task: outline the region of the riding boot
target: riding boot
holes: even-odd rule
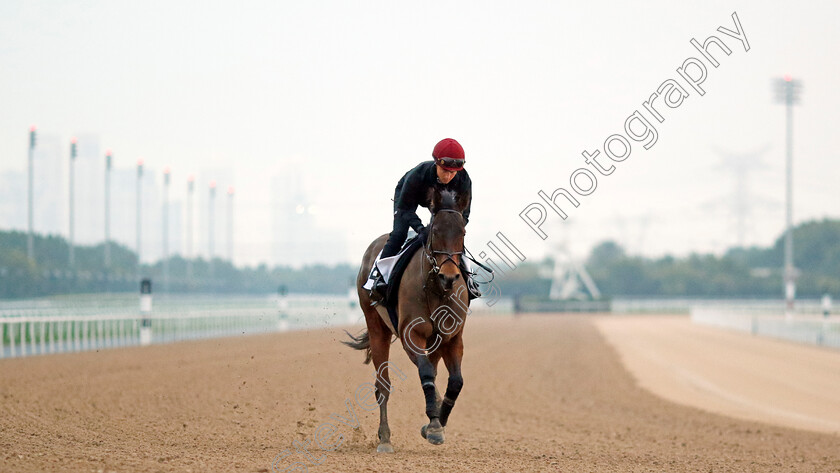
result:
[[[368,278],[373,280],[373,283],[369,293],[370,299],[375,302],[380,302],[384,301],[387,291],[387,283],[375,263]]]
[[[384,279],[381,274],[375,280],[373,288],[371,292],[371,296],[372,300],[379,302],[380,301],[384,301],[386,296],[388,287],[387,283]]]

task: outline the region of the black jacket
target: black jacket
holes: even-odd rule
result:
[[[467,205],[462,213],[466,223],[468,222],[471,204],[471,180],[466,170],[458,171],[454,178],[447,184],[443,184],[438,181],[434,161],[427,161],[421,163],[404,175],[399,181],[395,189],[394,204],[395,215],[397,213],[408,222],[409,226],[417,231],[422,227],[422,222],[416,213],[418,205],[426,208],[430,205],[428,189],[435,187],[455,191],[459,198],[466,196]]]

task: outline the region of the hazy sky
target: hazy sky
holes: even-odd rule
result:
[[[749,174],[750,192],[756,196],[747,242],[766,245],[782,232],[784,221],[784,110],[775,102],[771,80],[788,72],[805,83],[801,103],[795,110],[795,221],[840,215],[840,132],[840,92],[837,87],[840,70],[840,5],[835,1],[790,3],[761,1],[647,2],[337,2],[4,1],[0,8],[0,170],[24,170],[29,125],[66,138],[78,133],[99,134],[101,147],[114,149],[117,165],[128,166],[142,155],[151,168],[172,167],[174,183],[210,168],[234,170],[237,189],[236,261],[249,264],[271,258],[271,178],[295,170],[317,208],[317,224],[348,236],[347,261],[357,262],[371,239],[390,230],[392,188],[402,174],[429,155],[437,140],[452,136],[463,144],[475,189],[467,244],[478,250],[497,230],[506,233],[529,258],[542,256],[547,248],[518,215],[542,191],[569,186],[569,174],[584,165],[581,151],[601,149],[607,136],[624,132],[624,122],[666,79],[679,79],[676,69],[689,57],[701,57],[688,41],[717,35],[733,50],[729,56],[712,49],[721,66],[709,69],[703,97],[691,90],[681,107],[664,110],[664,123],[655,123],[659,140],[648,151],[634,141],[631,155],[609,176],[599,176],[597,189],[572,210],[563,231],[547,221],[548,243],[559,241],[564,230],[574,252],[582,254],[602,239],[613,238],[635,251],[650,255],[721,250],[737,241],[731,211],[734,180],[721,151],[737,154],[768,148],[760,158],[766,166]],[[751,49],[716,31],[719,26],[734,29],[731,13],[737,12]],[[183,198],[177,185],[172,197]]]

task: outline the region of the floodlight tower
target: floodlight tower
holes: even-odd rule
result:
[[[215,235],[214,231],[214,209],[216,190],[216,180],[211,180],[209,186],[208,215],[208,252],[209,268],[211,276],[213,275],[214,243],[214,239]]]
[[[785,258],[784,267],[784,289],[786,304],[785,309],[786,317],[791,317],[794,311],[795,287],[796,271],[793,259],[792,210],[792,143],[793,139],[792,122],[793,105],[799,102],[799,93],[803,87],[800,80],[794,80],[789,74],[775,81],[778,102],[784,103],[786,107],[786,224],[784,254]]]
[[[235,190],[233,186],[229,186],[227,192],[228,196],[227,209],[227,260],[233,265],[233,201]]]
[[[69,173],[69,260],[68,262],[71,269],[75,268],[74,234],[74,205],[75,197],[74,186],[75,164],[77,153],[77,140],[74,136],[71,140],[70,154]]]
[[[187,259],[186,276],[188,281],[191,281],[193,276],[193,266],[192,262],[193,254],[193,210],[194,188],[194,183],[195,179],[194,175],[189,175],[187,182],[187,195],[186,242],[186,255]]]
[[[143,166],[144,162],[142,158],[140,158],[137,163],[136,203],[136,250],[137,264],[136,269],[138,280],[140,276],[141,252],[142,219],[141,218],[142,214],[141,210],[142,184]]]
[[[106,159],[105,175],[104,204],[104,233],[105,237],[104,258],[104,264],[106,269],[109,269],[111,264],[110,231],[110,187],[112,163],[112,154],[111,150],[107,150],[105,155]]]
[[[169,230],[168,226],[169,222],[169,198],[170,176],[171,171],[169,166],[164,168],[164,180],[162,218],[162,241],[163,273],[164,291],[169,293],[169,253],[168,249],[169,237]]]
[[[34,165],[34,151],[36,144],[36,125],[31,125],[29,135],[28,160],[28,225],[27,248],[27,255],[29,260],[34,262],[35,258],[34,252],[33,221],[33,209]]]

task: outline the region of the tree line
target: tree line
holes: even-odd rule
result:
[[[136,254],[125,246],[112,242],[110,246],[110,266],[105,266],[105,245],[75,246],[75,264],[72,268],[69,263],[69,245],[66,239],[52,235],[34,235],[35,262],[27,258],[26,233],[17,231],[0,231],[0,298],[17,298],[45,296],[60,294],[139,291],[139,278],[151,278],[155,292],[253,294],[275,293],[280,289],[297,293],[346,293],[353,284],[358,269],[348,264],[326,265],[311,265],[300,268],[281,266],[270,268],[264,264],[258,266],[237,268],[229,261],[215,258],[211,261],[202,258],[186,259],[180,256],[169,257],[169,283],[167,288],[164,279],[164,261],[141,265],[138,271]]]
[[[683,257],[666,256],[655,258],[630,255],[617,243],[610,241],[600,243],[592,250],[585,263],[590,274],[605,296],[662,297],[782,297],[783,234],[769,247],[731,248],[722,255],[693,254]],[[26,232],[0,231],[0,298],[17,298],[76,293],[138,291],[138,273],[136,254],[123,245],[111,243],[111,266],[104,266],[104,244],[75,247],[75,267],[69,267],[69,243],[60,236],[35,235],[34,243],[36,262],[29,260],[26,253]],[[169,259],[169,285],[164,287],[164,266],[162,261],[139,267],[139,275],[153,279],[155,291],[269,294],[282,287],[289,292],[345,294],[353,285],[359,267],[345,263],[334,265],[313,265],[297,268],[278,266],[235,267],[230,262],[217,258],[211,261],[197,257],[189,261],[178,255]],[[840,220],[826,220],[802,223],[794,229],[794,264],[801,272],[797,282],[797,297],[818,297],[825,293],[840,297]],[[503,296],[526,295],[546,298],[551,284],[550,271],[552,261],[548,259],[541,262],[525,262],[516,270],[497,278]]]
[[[734,247],[719,256],[710,254],[693,254],[683,257],[664,256],[659,258],[650,258],[629,254],[619,245],[612,241],[602,242],[593,249],[585,262],[586,268],[604,295],[608,297],[622,296],[645,297],[732,297],[782,298],[783,291],[784,235],[780,235],[771,247]],[[794,228],[794,265],[801,272],[796,282],[797,297],[818,297],[827,292],[835,297],[840,296],[840,220],[826,220],[806,222]],[[542,268],[551,268],[552,260],[546,260],[538,264],[525,264],[499,283],[502,294],[541,296],[547,295],[551,284],[550,278]]]

